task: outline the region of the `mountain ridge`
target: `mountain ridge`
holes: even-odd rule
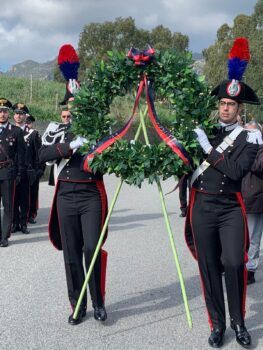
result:
[[[31,78],[35,79],[46,80],[54,80],[54,73],[57,63],[55,59],[42,63],[37,62],[31,59],[26,60],[22,62],[13,65],[5,72],[0,72],[0,76],[1,75],[12,77],[16,77]],[[194,52],[192,53],[194,62],[197,62],[199,68],[198,61],[202,61],[201,67],[204,61],[202,54]]]
[[[40,63],[30,59],[29,59],[19,63],[13,65],[4,73],[3,73],[5,76],[30,78],[32,76],[33,79],[48,80],[54,80],[54,71],[56,63],[56,59],[52,60],[42,63]]]

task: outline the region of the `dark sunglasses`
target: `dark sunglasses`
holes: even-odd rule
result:
[[[67,118],[71,118],[71,115],[63,115],[62,117],[63,119]]]

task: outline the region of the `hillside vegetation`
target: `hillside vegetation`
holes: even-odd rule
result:
[[[14,78],[1,75],[0,78],[0,89],[1,93],[0,97],[3,97],[8,99],[14,104],[19,102],[24,103],[28,106],[30,112],[36,119],[41,120],[52,120],[56,119],[59,112],[59,102],[62,101],[65,93],[65,83],[61,83],[53,81],[46,81],[34,79],[32,81],[32,90],[31,87],[31,80],[24,78]]]

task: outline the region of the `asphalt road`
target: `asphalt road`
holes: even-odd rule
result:
[[[47,231],[48,216],[54,189],[45,183],[41,183],[40,192],[40,209],[36,224],[30,226],[31,233],[25,236],[20,232],[12,235],[9,248],[0,249],[0,350],[36,350],[102,349],[209,349],[207,341],[210,332],[207,321],[207,317],[201,290],[197,266],[185,244],[183,233],[184,219],[179,218],[178,192],[174,192],[166,197],[168,210],[179,257],[185,281],[186,289],[193,321],[193,328],[189,330],[177,273],[174,262],[156,185],[144,185],[141,190],[123,184],[110,224],[109,236],[105,246],[109,254],[108,266],[106,304],[108,315],[107,321],[102,324],[94,320],[91,305],[89,304],[87,316],[82,324],[73,327],[66,322],[71,311],[67,296],[62,253],[55,250],[49,241]],[[253,341],[253,348],[263,349],[263,258],[256,276],[257,283],[248,287],[247,312],[246,326],[250,331]],[[233,331],[228,327],[226,332],[224,349],[242,349],[236,343]],[[113,176],[104,178],[110,202],[119,181]],[[171,179],[163,184],[165,194],[174,187],[175,182]]]

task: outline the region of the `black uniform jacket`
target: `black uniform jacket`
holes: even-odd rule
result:
[[[25,167],[25,145],[23,137],[23,131],[18,127],[13,125],[8,122],[6,127],[0,134],[0,180],[13,179],[18,175],[22,175],[24,171]]]
[[[36,169],[38,168],[39,161],[39,157],[38,153],[40,146],[40,140],[39,135],[37,131],[29,128],[26,126],[23,132],[24,139],[26,146],[25,164],[27,168],[31,168]]]
[[[231,195],[235,195],[241,207],[245,222],[246,221],[244,204],[240,193],[241,191],[242,178],[249,172],[257,153],[258,145],[246,142],[247,136],[247,131],[242,131],[237,137],[232,146],[228,147],[223,153],[216,152],[216,147],[220,145],[225,137],[232,132],[225,127],[215,128],[214,137],[209,140],[213,148],[210,154],[206,157],[206,161],[210,164],[209,168],[194,181],[190,196],[188,212],[185,227],[185,236],[186,242],[192,254],[196,259],[196,255],[194,243],[191,226],[191,210],[194,203],[194,196],[196,191],[202,192],[206,194]]]
[[[38,132],[25,126],[23,133],[26,148],[25,159],[25,166],[26,170],[25,174],[29,179],[30,184],[34,183],[34,180],[35,182],[37,176],[37,172],[40,168],[39,155],[39,150],[41,145],[41,141]]]
[[[99,173],[94,174],[85,172],[81,169],[82,159],[83,157],[79,151],[73,152],[69,146],[70,142],[73,138],[73,133],[67,132],[63,143],[57,143],[48,146],[42,145],[39,151],[39,159],[41,163],[51,161],[56,159],[58,166],[62,160],[66,158],[68,160],[66,164],[58,176],[58,180],[56,185],[54,197],[50,215],[49,224],[49,236],[52,243],[57,249],[62,250],[61,239],[59,229],[59,222],[57,214],[56,201],[57,193],[59,186],[60,181],[77,182],[84,182],[99,181],[103,186],[103,179],[101,174]]]

